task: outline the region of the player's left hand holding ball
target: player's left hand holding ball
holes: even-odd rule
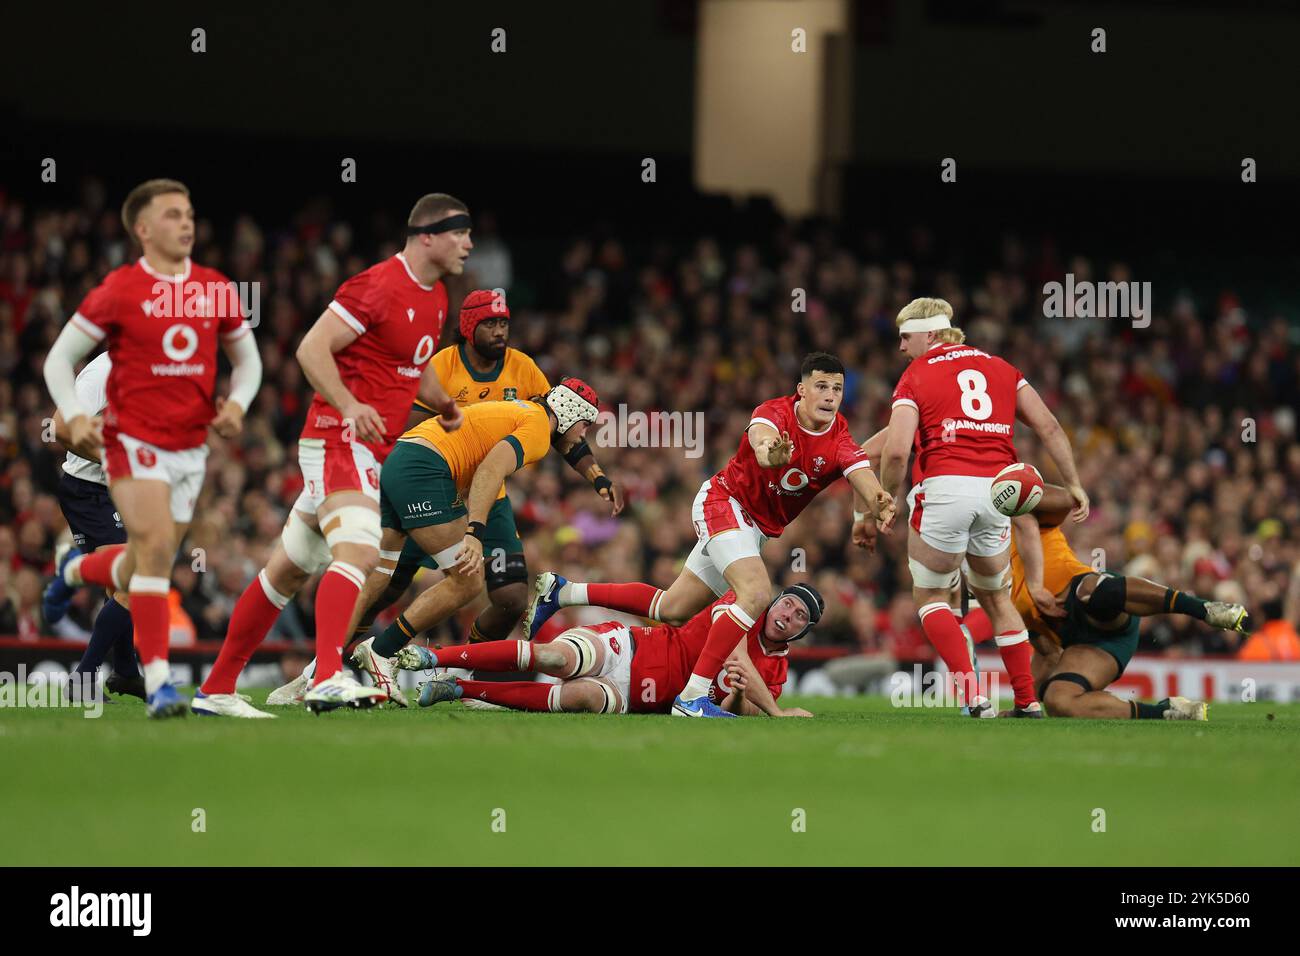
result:
[[[725,669],[728,687],[734,692],[743,694],[747,686],[747,671],[738,659],[733,658],[725,661]]]
[[[217,413],[210,423],[210,427],[222,438],[230,439],[239,435],[242,431],[244,411],[238,403],[219,397],[217,401]]]

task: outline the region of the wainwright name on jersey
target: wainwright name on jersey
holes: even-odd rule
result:
[[[943,344],[912,360],[896,385],[891,406],[910,405],[918,410],[919,422],[914,445],[918,455],[913,477],[947,475],[990,477],[1017,460],[1013,442],[1017,391],[1028,383],[1016,368],[1003,359],[967,345]]]
[[[113,359],[107,380],[104,437],[110,443],[119,433],[171,452],[204,446],[208,426],[215,414],[213,395],[217,366],[218,336],[231,341],[251,333],[240,311],[232,283],[218,271],[185,260],[184,272],[176,277],[157,273],[142,257],[134,263],[116,268],[87,295],[70,321],[95,340],[105,342]],[[155,303],[173,298],[170,288],[177,283],[184,284],[186,303],[183,316],[172,309],[155,309]],[[190,290],[230,289],[230,296],[215,296]]]
[[[839,412],[825,429],[815,432],[803,427],[796,417],[797,394],[767,401],[754,410],[749,424],[762,423],[791,436],[793,447],[790,462],[779,468],[762,468],[747,435],[742,435],[737,452],[715,479],[722,489],[737,500],[766,537],[775,538],[797,517],[818,493],[842,476],[871,465],[865,453],[854,441],[845,418]]]
[[[364,443],[381,463],[404,430],[424,369],[434,355],[448,309],[446,289],[440,281],[431,286],[419,283],[401,252],[345,281],[328,307],[355,331],[359,337],[334,356],[343,383],[358,401],[374,407],[384,421],[384,434],[381,442]],[[343,425],[339,411],[315,393],[301,437],[323,439],[328,443],[340,443]]]

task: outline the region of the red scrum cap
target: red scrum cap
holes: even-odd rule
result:
[[[510,313],[505,301],[504,292],[498,293],[492,290],[474,290],[463,300],[459,316],[459,328],[466,341],[472,341],[475,329],[480,322],[491,319],[503,318],[510,319]]]

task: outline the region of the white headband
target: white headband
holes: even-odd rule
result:
[[[916,319],[909,319],[899,326],[900,334],[904,333],[923,332],[935,331],[952,327],[949,317],[944,314],[938,314]]]

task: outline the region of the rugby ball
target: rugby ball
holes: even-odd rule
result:
[[[1044,485],[1042,477],[1038,470],[1032,466],[1022,463],[1015,463],[1004,468],[994,477],[991,486],[991,493],[993,505],[998,512],[1009,517],[1014,517],[1030,513],[1038,504],[1044,495]]]

